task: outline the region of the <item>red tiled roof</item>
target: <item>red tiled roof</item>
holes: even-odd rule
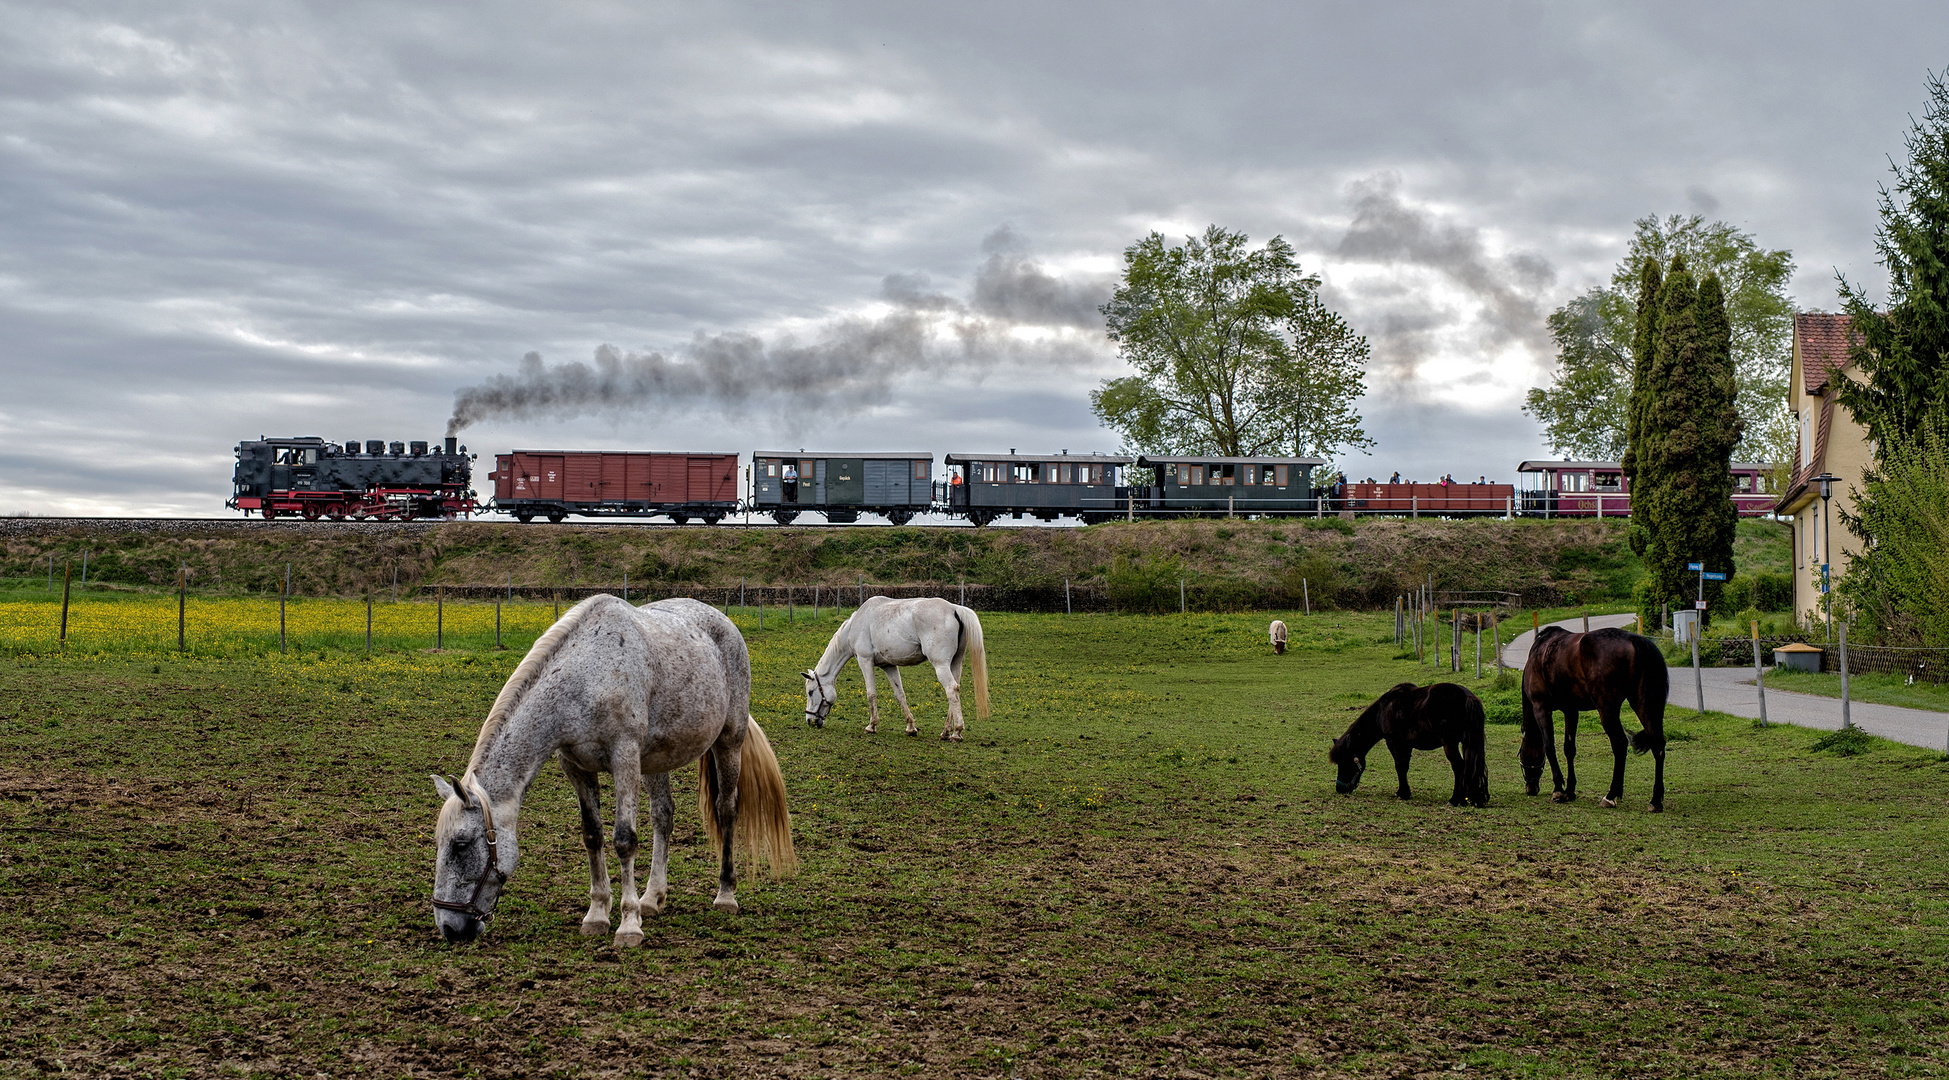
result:
[[[1803,367],[1803,380],[1808,393],[1818,393],[1824,389],[1834,371],[1847,365],[1851,346],[1860,340],[1851,327],[1851,316],[1844,314],[1804,313],[1795,315],[1794,333]]]

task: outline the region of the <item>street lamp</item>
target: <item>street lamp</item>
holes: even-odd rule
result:
[[[1819,491],[1822,502],[1822,513],[1820,521],[1821,551],[1821,588],[1826,620],[1826,638],[1831,641],[1833,636],[1831,595],[1831,539],[1827,510],[1834,482],[1839,478],[1824,472],[1810,479],[1819,484]]]

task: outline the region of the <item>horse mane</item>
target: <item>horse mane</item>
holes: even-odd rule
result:
[[[540,673],[565,640],[586,617],[598,601],[616,599],[605,594],[598,594],[579,603],[566,612],[537,639],[499,692],[482,726],[476,745],[476,753],[491,740],[539,677]],[[470,773],[475,764],[470,761]]]
[[[1339,765],[1346,753],[1363,753],[1382,737],[1379,721],[1379,713],[1393,696],[1403,691],[1411,691],[1418,688],[1414,682],[1402,682],[1388,689],[1360,713],[1342,736],[1334,740],[1329,750],[1329,761]],[[1353,739],[1364,725],[1370,725],[1375,738],[1362,750],[1353,750]]]

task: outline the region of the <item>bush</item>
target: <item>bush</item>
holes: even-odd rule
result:
[[[1721,594],[1723,607],[1745,608],[1764,613],[1785,612],[1791,610],[1793,595],[1792,577],[1788,574],[1760,571],[1737,574],[1727,583]]]
[[[1112,601],[1120,611],[1157,613],[1178,610],[1180,598],[1180,583],[1186,575],[1184,562],[1174,557],[1133,558],[1125,554],[1118,554],[1104,580]]]

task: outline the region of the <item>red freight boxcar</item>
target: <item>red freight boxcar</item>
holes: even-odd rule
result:
[[[494,509],[525,523],[540,515],[555,523],[570,515],[665,515],[681,525],[696,517],[711,525],[738,509],[738,455],[732,454],[535,450],[516,450],[496,456],[496,469],[489,477],[495,484]]]

